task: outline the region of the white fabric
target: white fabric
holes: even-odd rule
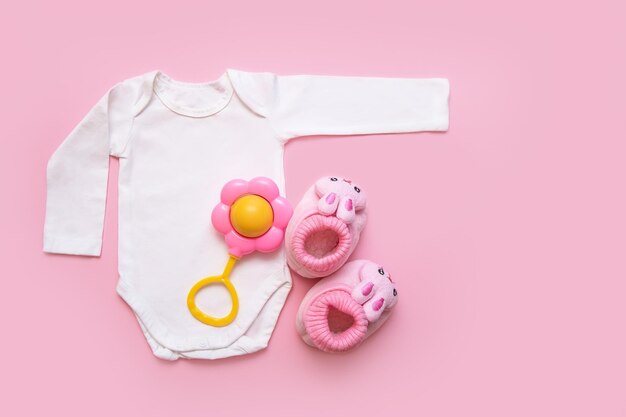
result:
[[[240,297],[240,311],[234,323],[221,328],[207,326],[194,319],[187,309],[186,298],[190,287],[202,277],[220,274],[229,256],[223,238],[211,227],[210,212],[219,199],[222,185],[231,179],[264,176],[274,179],[284,194],[283,149],[285,141],[296,136],[401,132],[426,130],[441,131],[448,128],[448,82],[444,79],[396,79],[314,76],[277,76],[267,73],[251,73],[229,70],[219,80],[204,84],[189,84],[176,81],[157,71],[124,81],[111,89],[84,118],[53,155],[48,164],[48,192],[44,242],[45,252],[100,256],[108,171],[109,155],[119,158],[119,274],[118,292],[133,310],[155,355],[172,360],[182,357],[214,359],[253,352],[266,347],[291,285],[283,249],[272,254],[250,254],[235,265],[231,277]],[[215,316],[229,312],[230,300],[223,289],[217,286],[201,291],[197,299],[199,308]]]

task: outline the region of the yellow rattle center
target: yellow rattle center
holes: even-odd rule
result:
[[[230,220],[233,227],[237,232],[243,236],[250,238],[256,238],[266,233],[271,227],[273,223],[273,211],[269,202],[260,196],[250,194],[238,198],[232,205],[230,211]]]

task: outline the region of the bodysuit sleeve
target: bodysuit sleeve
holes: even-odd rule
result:
[[[268,116],[282,139],[287,140],[293,137],[311,135],[343,135],[412,132],[421,131],[444,131],[448,129],[448,106],[449,84],[447,79],[438,78],[422,79],[316,76],[301,75],[303,76],[278,76],[273,79],[272,98]]]
[[[109,156],[122,157],[128,140],[133,120],[145,105],[149,76],[131,79],[117,85],[105,94],[74,129],[51,157],[47,166],[47,190],[46,213],[44,232],[44,252],[99,256],[101,248],[109,163]]]

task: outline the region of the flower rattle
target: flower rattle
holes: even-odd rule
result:
[[[239,304],[237,293],[229,278],[230,273],[236,261],[243,256],[256,250],[260,252],[273,252],[281,245],[284,235],[284,231],[294,211],[288,201],[279,195],[279,188],[271,179],[264,177],[258,177],[248,181],[238,179],[232,180],[225,184],[221,192],[221,201],[213,210],[211,218],[213,226],[225,237],[230,257],[221,275],[207,277],[197,282],[191,289],[187,298],[187,304],[190,312],[198,320],[205,324],[219,327],[228,325],[234,320],[238,312]],[[222,283],[228,291],[232,301],[231,311],[225,316],[217,318],[207,315],[196,306],[195,298],[199,290],[204,287],[216,283]]]

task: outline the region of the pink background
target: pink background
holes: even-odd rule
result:
[[[10,2],[0,14],[2,65],[0,252],[2,268],[0,358],[0,415],[88,415],[193,416],[197,415],[350,416],[626,416],[626,215],[625,179],[626,15],[623,1],[563,2],[494,0],[409,2],[317,1],[306,6],[293,2],[140,2],[115,1],[93,3],[84,1]],[[288,197],[295,203],[315,177],[329,173],[346,174],[368,188],[372,216],[356,256],[375,259],[387,266],[399,283],[402,298],[392,319],[362,347],[350,354],[332,356],[313,350],[300,341],[293,326],[297,306],[312,282],[294,276],[294,286],[267,351],[221,361],[160,361],[152,355],[128,306],[115,294],[117,235],[116,160],[112,163],[103,254],[101,259],[46,255],[41,252],[45,196],[45,167],[48,157],[93,104],[113,83],[158,67],[180,80],[201,81],[216,78],[227,68],[293,73],[414,77],[445,76],[451,81],[451,127],[448,133],[298,139],[287,145],[286,168]]]

